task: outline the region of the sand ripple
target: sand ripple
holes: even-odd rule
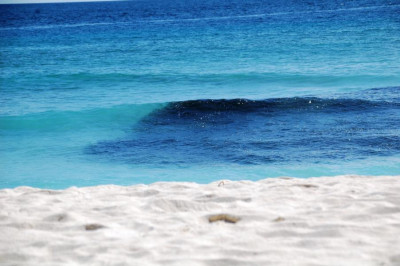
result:
[[[225,181],[202,185],[194,183],[159,183],[126,187],[112,185],[69,189],[57,191],[24,187],[0,190],[0,265],[211,265],[350,265],[354,266],[383,265],[400,266],[400,176],[384,177],[339,176],[333,177],[304,179],[286,178],[267,179],[256,182],[244,181]],[[209,222],[210,217],[238,217],[237,221],[230,223],[222,219]]]

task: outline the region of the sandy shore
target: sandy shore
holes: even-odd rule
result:
[[[159,183],[126,187],[112,185],[70,189],[55,191],[24,187],[0,190],[0,265],[198,265],[361,265],[400,265],[400,176],[384,177],[339,176],[307,179],[281,178],[267,179],[256,182],[244,181],[237,182],[225,181],[202,185],[194,183]],[[228,218],[234,219],[231,223],[220,219]],[[219,214],[226,214],[227,216],[212,217]]]

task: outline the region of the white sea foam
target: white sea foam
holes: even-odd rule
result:
[[[91,27],[113,25],[118,25],[122,26],[131,25],[135,23],[167,23],[188,22],[207,21],[211,21],[254,18],[271,17],[275,17],[291,15],[298,15],[318,13],[337,13],[357,11],[369,11],[381,9],[386,9],[399,8],[400,5],[392,4],[394,5],[384,5],[364,7],[345,8],[339,9],[330,9],[298,11],[277,12],[269,13],[264,13],[243,15],[223,16],[204,17],[196,18],[162,19],[144,19],[134,20],[130,22],[105,22],[87,23],[65,24],[43,25],[30,26],[14,27],[6,27],[0,28],[0,31],[19,30],[38,30],[43,29],[62,28],[85,27]],[[99,0],[102,1],[119,1],[117,0]]]
[[[110,25],[119,24],[127,24],[122,22],[117,23],[113,22],[99,22],[97,23],[84,23],[68,24],[64,24],[44,25],[29,26],[17,27],[8,27],[0,28],[0,30],[35,30],[46,29],[61,28],[80,27],[100,26]]]
[[[120,0],[0,0],[0,4],[29,4],[48,3],[63,3],[82,2],[103,2],[118,1],[122,1]]]
[[[191,18],[169,19],[157,19],[143,20],[139,20],[139,22],[143,22],[162,23],[166,22],[167,23],[171,22],[196,21],[222,20],[241,19],[253,18],[268,17],[275,17],[291,15],[298,15],[318,13],[338,13],[356,11],[368,11],[372,10],[383,9],[398,8],[400,5],[378,5],[380,6],[359,7],[351,8],[329,9],[316,10],[296,11],[277,12],[269,13],[264,13],[243,15],[223,16],[204,17],[196,18]]]
[[[126,187],[112,185],[61,190],[57,191],[24,187],[0,190],[0,265],[353,265],[400,265],[400,176],[363,177],[358,175],[306,179],[284,178],[267,179],[256,182],[244,181],[225,181],[202,185],[194,183],[159,183]],[[227,214],[241,219],[236,223],[228,223],[221,221],[210,223],[209,216],[217,214]]]

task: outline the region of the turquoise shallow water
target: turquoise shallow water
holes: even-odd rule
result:
[[[203,183],[219,179],[256,179],[286,175],[303,177],[346,174],[385,175],[398,174],[400,169],[399,125],[400,45],[400,3],[395,1],[319,2],[286,1],[278,4],[267,1],[139,1],[118,2],[15,5],[0,5],[0,157],[0,187],[28,186],[58,188],[114,183],[126,185],[159,181],[194,181]]]

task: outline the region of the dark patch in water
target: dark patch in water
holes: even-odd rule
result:
[[[183,166],[191,164],[233,164],[254,165],[307,162],[312,163],[325,163],[337,160],[352,160],[365,158],[369,156],[385,156],[400,153],[399,127],[400,123],[400,104],[396,102],[377,101],[358,99],[285,98],[254,101],[243,99],[221,100],[198,100],[169,103],[166,107],[151,114],[136,125],[129,136],[125,139],[101,142],[87,148],[88,153],[104,156],[108,159],[134,164],[146,164],[155,165],[174,164]]]

